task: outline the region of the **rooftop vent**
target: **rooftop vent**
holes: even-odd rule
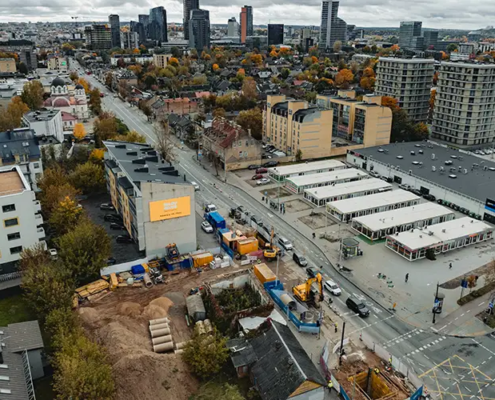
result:
[[[412,164],[415,165],[419,165],[419,162],[417,161],[413,161]]]
[[[454,163],[450,160],[448,160],[443,163],[446,165],[451,165]]]
[[[403,159],[403,156],[399,155],[395,158],[399,159]]]
[[[449,178],[454,179],[458,178],[456,177],[458,176],[454,174],[450,174],[449,177]]]
[[[385,151],[381,148],[380,147],[377,151],[381,153]]]
[[[423,154],[424,152],[421,148],[418,152],[419,154]]]
[[[434,160],[436,159],[436,157],[435,153],[432,153],[431,159]]]
[[[412,155],[415,155],[415,151],[410,151],[411,156]]]
[[[453,159],[457,159],[458,157],[455,155],[454,155],[449,156]]]
[[[436,167],[434,166],[432,166],[432,171],[435,172],[436,171]]]

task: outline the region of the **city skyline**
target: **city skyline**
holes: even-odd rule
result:
[[[339,16],[348,23],[363,27],[398,27],[401,21],[419,20],[423,22],[423,27],[441,29],[478,29],[491,25],[495,12],[487,0],[478,1],[469,13],[465,13],[465,4],[457,0],[446,2],[415,3],[409,2],[402,4],[400,8],[389,0],[374,0],[370,3],[362,4],[354,0],[347,0],[340,3]],[[121,21],[137,20],[137,14],[147,14],[151,8],[163,6],[167,12],[168,23],[183,23],[183,1],[159,2],[155,0],[148,1],[140,0],[132,3],[128,2],[123,3],[112,0],[101,0],[95,1],[83,0],[73,9],[60,0],[43,0],[40,5],[39,0],[28,0],[21,4],[0,6],[0,22],[65,22],[72,21],[71,16],[78,16],[79,21],[106,21],[109,14],[119,14]],[[287,1],[275,0],[264,2],[256,0],[247,4],[253,7],[253,16],[254,24],[283,23],[287,25],[310,25],[319,26],[321,17],[321,0],[311,0],[301,6],[292,0]],[[222,0],[208,0],[202,2],[201,8],[209,11],[212,24],[226,24],[229,18],[239,15],[239,10],[246,4],[245,0],[226,2]]]

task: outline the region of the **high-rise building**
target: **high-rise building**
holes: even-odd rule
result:
[[[436,48],[438,41],[438,34],[439,32],[435,30],[429,30],[423,32],[424,42],[425,49],[436,49]]]
[[[205,47],[208,48],[210,47],[210,28],[209,11],[200,9],[192,9],[191,12],[189,22],[189,47],[197,49],[198,52],[201,52]]]
[[[140,22],[132,21],[131,20],[131,24],[133,22],[131,25],[131,32],[133,32],[137,33],[138,37],[138,41],[140,45],[146,41],[146,35],[144,25]]]
[[[228,31],[227,36],[230,37],[238,37],[239,35],[239,25],[236,20],[235,17],[233,17],[228,20]]]
[[[93,25],[85,27],[86,47],[91,50],[108,50],[112,48],[112,41],[111,30],[105,25]]]
[[[404,21],[400,23],[399,38],[399,42],[398,44],[400,48],[407,48],[412,49],[423,50],[415,47],[416,43],[414,43],[414,37],[421,37],[422,25],[422,21]]]
[[[278,45],[283,44],[284,36],[284,25],[282,24],[268,24],[268,45]]]
[[[429,108],[430,92],[432,84],[434,72],[434,59],[424,59],[418,58],[410,59],[392,58],[380,57],[377,69],[377,73],[375,89],[375,93],[382,96],[389,96],[397,99],[399,107],[405,110],[412,119],[417,122],[426,122]]]
[[[303,40],[311,37],[311,29],[309,28],[303,28],[302,31],[302,38]]]
[[[127,31],[125,32],[121,32],[121,36],[122,48],[127,49],[135,49],[139,47],[139,36],[137,32]]]
[[[493,90],[495,83],[495,64],[480,64],[460,62],[442,62],[440,67],[433,113],[432,136],[438,139],[452,143],[469,146],[495,142],[495,94]]]
[[[111,37],[112,47],[121,47],[120,26],[120,22],[119,15],[113,14],[109,16],[109,23],[111,31]]]
[[[185,40],[189,40],[189,22],[191,15],[191,11],[195,9],[199,9],[199,0],[184,0],[183,5],[183,20],[184,38]]]
[[[141,35],[138,31],[138,34],[140,34],[140,40],[141,42],[145,42],[148,37],[148,31],[149,19],[149,15],[144,14],[140,14],[139,16],[138,14],[138,21],[143,25],[144,33],[143,37],[141,37]]]
[[[320,46],[324,48],[331,49],[336,41],[340,41],[344,44],[347,40],[347,26],[346,22],[338,17],[339,1],[333,0],[323,0],[322,4],[322,8],[320,32]]]
[[[253,22],[252,6],[245,6],[241,8],[240,19],[241,43],[246,43],[246,37],[254,35]]]
[[[150,9],[149,22],[149,38],[156,41],[160,43],[168,41],[167,26],[167,19],[166,10],[161,6]]]

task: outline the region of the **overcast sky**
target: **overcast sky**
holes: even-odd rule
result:
[[[423,27],[434,28],[446,28],[477,29],[494,24],[495,9],[493,0],[475,0],[471,2],[464,0],[416,0],[412,1],[396,0],[342,0],[340,4],[339,16],[349,24],[364,26],[398,27],[401,20],[423,20]],[[121,20],[137,19],[138,13],[147,14],[150,8],[161,5],[167,9],[168,22],[182,22],[182,1],[172,0],[161,2],[154,0],[79,0],[75,1],[59,0],[24,0],[20,1],[0,1],[0,22],[70,21],[72,16],[78,16],[79,20],[92,21],[105,21],[110,13],[120,14]],[[248,1],[254,12],[254,24],[281,23],[299,25],[320,25],[321,0],[226,0],[199,0],[202,8],[209,10],[212,23],[227,23],[228,18],[235,16],[238,21],[240,8]]]

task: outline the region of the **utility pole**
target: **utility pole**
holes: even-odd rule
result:
[[[435,298],[435,301],[434,303],[435,305],[438,298],[439,283],[437,282]],[[436,321],[436,307],[434,304],[433,311],[433,319],[432,323],[435,323]]]
[[[345,326],[346,324],[344,320],[342,328],[341,344],[340,347],[339,366],[343,365],[342,364],[342,358],[344,351],[344,342]]]

